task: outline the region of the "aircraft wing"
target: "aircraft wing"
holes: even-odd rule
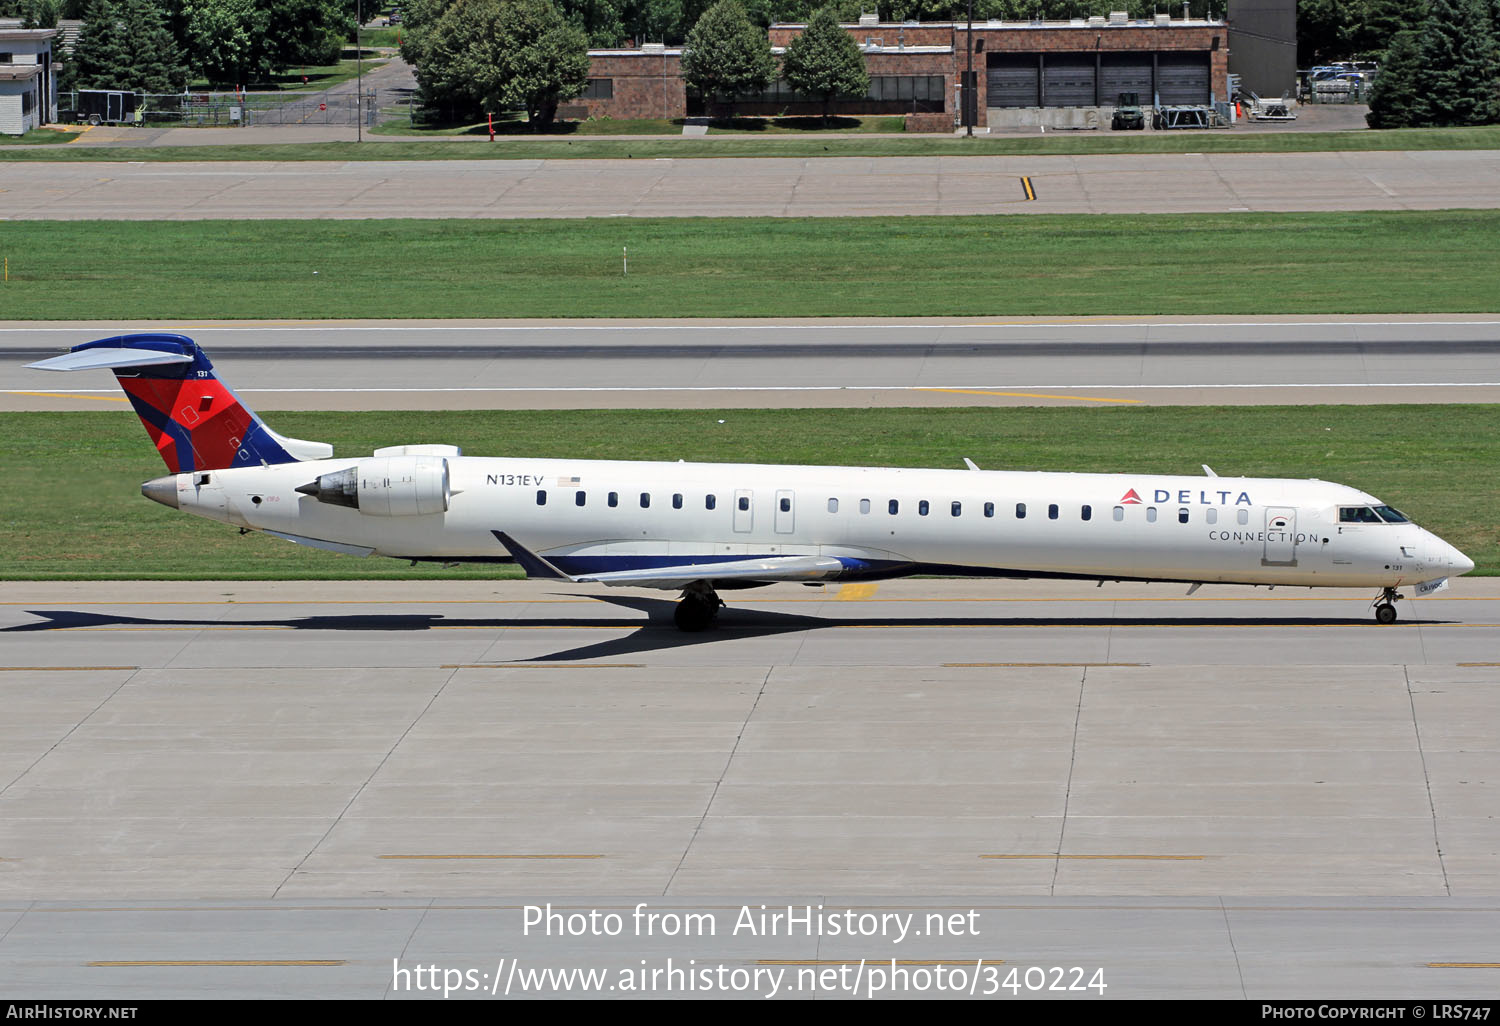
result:
[[[613,586],[632,586],[671,589],[679,588],[696,581],[809,581],[836,576],[845,570],[844,564],[837,558],[825,556],[800,555],[768,557],[722,562],[660,567],[585,575],[574,578],[578,583],[600,583]]]
[[[809,581],[836,576],[846,569],[844,562],[835,557],[810,555],[773,556],[711,563],[689,563],[680,565],[578,575],[566,574],[544,558],[527,549],[503,531],[492,531],[494,535],[511,554],[530,578],[570,580],[575,583],[600,583],[611,586],[630,586],[669,589],[681,588],[695,581]]]

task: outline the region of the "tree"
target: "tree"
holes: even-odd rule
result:
[[[267,22],[271,29],[265,48],[267,65],[274,71],[295,67],[332,65],[338,62],[345,39],[351,37],[355,20],[354,10],[338,0],[258,0],[257,6],[264,10]]]
[[[254,0],[186,0],[182,8],[186,19],[187,43],[191,63],[196,73],[215,85],[240,85],[262,80],[270,71],[269,55],[265,44],[269,37],[270,21],[267,11],[256,7]]]
[[[697,22],[688,36],[681,64],[683,78],[687,86],[710,100],[728,97],[731,103],[736,94],[758,92],[765,89],[776,77],[776,63],[766,34],[750,22],[738,0],[718,0]]]
[[[1433,0],[1419,29],[1397,33],[1385,55],[1371,99],[1371,110],[1366,122],[1376,128],[1479,125],[1500,121],[1500,57],[1484,0]]]
[[[586,86],[589,66],[584,31],[568,23],[550,0],[454,0],[438,13],[435,1],[420,6],[403,46],[403,56],[414,65],[425,103],[447,118],[455,119],[524,106],[535,130],[542,130],[554,120],[558,103],[579,96]]]
[[[56,0],[28,0],[20,6],[23,29],[48,29],[57,28],[60,10]]]
[[[1422,63],[1419,33],[1414,28],[1397,33],[1381,59],[1381,70],[1375,82],[1370,98],[1370,111],[1365,118],[1370,128],[1381,129],[1411,127]]]
[[[587,52],[588,40],[581,29],[566,22],[551,0],[503,0],[499,50],[501,69],[504,76],[503,96],[507,106],[524,105],[534,131],[543,130],[553,122],[560,102],[580,96],[586,87],[590,64]]]
[[[73,82],[80,88],[111,88],[153,93],[176,93],[186,85],[187,73],[185,58],[168,28],[165,12],[152,0],[95,0],[88,10],[88,17],[76,43],[71,63],[74,67]]]
[[[823,103],[823,117],[826,122],[833,99],[840,95],[862,95],[869,89],[869,76],[864,55],[851,35],[840,27],[834,8],[824,7],[815,12],[803,33],[787,46],[783,61],[783,75],[797,92],[820,97]]]
[[[1500,118],[1500,108],[1497,104],[1496,87],[1500,72],[1500,60],[1484,0],[1433,0],[1429,13],[1423,24],[1421,51],[1424,68],[1418,79],[1420,91],[1414,103],[1415,123],[1422,125],[1453,126],[1489,124]]]

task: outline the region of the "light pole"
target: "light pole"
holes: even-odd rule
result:
[[[963,94],[963,117],[965,124],[967,137],[973,137],[973,123],[976,112],[977,98],[973,95],[975,84],[973,74],[973,37],[972,33],[973,13],[973,0],[968,1],[966,56],[967,63]]]
[[[361,41],[362,27],[362,0],[357,0],[356,30],[357,84],[356,107],[357,142],[362,142],[362,45]]]

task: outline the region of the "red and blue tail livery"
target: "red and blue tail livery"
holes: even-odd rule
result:
[[[170,472],[177,473],[279,464],[331,457],[332,446],[287,438],[273,431],[216,375],[206,353],[191,339],[178,334],[144,333],[112,337],[78,345],[65,354],[30,366],[50,370],[112,369]]]

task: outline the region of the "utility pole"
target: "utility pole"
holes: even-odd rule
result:
[[[975,85],[973,74],[973,36],[972,32],[974,15],[973,0],[968,1],[966,53],[967,65],[963,92],[963,117],[966,127],[966,137],[972,137],[974,133],[973,128],[974,115],[976,114],[977,99],[974,95]]]

